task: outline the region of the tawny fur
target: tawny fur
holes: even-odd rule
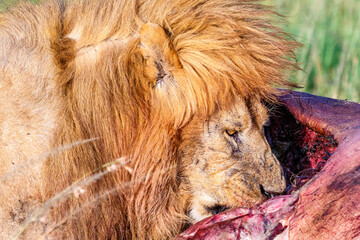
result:
[[[272,86],[292,86],[284,78],[284,70],[296,67],[291,60],[296,43],[292,41],[278,28],[272,24],[273,12],[251,0],[151,0],[125,1],[115,0],[103,1],[97,0],[79,1],[55,1],[44,3],[39,6],[24,4],[0,15],[0,53],[1,103],[0,110],[2,126],[1,133],[1,173],[5,176],[0,190],[10,195],[1,194],[3,230],[4,234],[14,230],[22,221],[15,221],[6,214],[17,209],[18,198],[44,202],[76,181],[85,177],[105,164],[121,157],[128,159],[127,167],[107,174],[86,188],[86,194],[78,198],[70,198],[52,210],[54,220],[68,219],[59,228],[65,239],[167,239],[175,236],[184,224],[185,208],[179,192],[180,181],[178,177],[179,165],[178,155],[179,133],[195,114],[206,118],[220,107],[228,105],[236,98],[272,98],[276,92]],[[42,165],[28,164],[25,175],[16,176],[17,181],[9,179],[5,174],[53,149],[82,140],[92,138],[96,140],[56,153]],[[82,206],[82,211],[70,215]],[[96,198],[103,193],[107,193],[105,197]],[[25,183],[31,188],[26,189]]]

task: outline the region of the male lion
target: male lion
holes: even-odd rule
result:
[[[261,104],[264,99],[271,100],[276,93],[272,85],[291,86],[284,78],[283,71],[295,66],[291,61],[296,43],[290,40],[271,22],[272,12],[258,4],[256,0],[119,0],[57,1],[53,0],[39,5],[23,4],[0,16],[0,114],[1,198],[0,225],[1,239],[17,233],[28,239],[37,239],[40,235],[69,239],[167,239],[176,236],[191,218],[197,220],[230,207],[252,205],[262,200],[268,192],[282,192],[284,183],[279,164],[273,156],[261,132],[266,114]]]

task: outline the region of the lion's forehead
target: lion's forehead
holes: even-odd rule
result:
[[[214,131],[229,129],[236,130],[242,130],[251,129],[257,127],[262,127],[268,119],[268,112],[266,107],[259,101],[248,101],[247,103],[243,100],[240,99],[232,104],[228,109],[221,110],[217,112],[214,116],[204,123],[204,129],[208,129],[208,132],[211,133]]]

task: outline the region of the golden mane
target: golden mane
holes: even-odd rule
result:
[[[25,75],[34,82],[34,86],[53,89],[45,99],[53,102],[57,112],[56,129],[51,143],[52,147],[64,146],[79,140],[94,138],[98,140],[71,148],[53,156],[46,163],[44,169],[44,201],[105,164],[121,157],[127,157],[130,172],[123,168],[110,173],[88,186],[87,193],[78,198],[70,199],[53,210],[55,219],[59,221],[76,209],[83,208],[81,212],[68,219],[64,231],[73,239],[132,239],[160,239],[174,237],[181,229],[185,215],[178,196],[178,162],[177,157],[178,133],[194,114],[208,116],[218,107],[226,106],[237,96],[271,99],[276,93],[274,86],[294,86],[284,79],[284,71],[297,66],[292,61],[293,49],[298,45],[273,24],[274,13],[254,0],[139,0],[79,1],[66,2],[61,1],[46,3],[38,6],[24,4],[0,16],[0,42],[11,50],[0,50],[0,63],[7,64],[4,60],[14,51],[13,58],[21,64],[31,60],[35,66],[30,73],[18,72],[11,59],[9,64],[0,69],[5,79]],[[157,80],[147,72],[148,63],[139,48],[142,43],[140,29],[147,22],[162,26],[169,40],[169,48],[177,54],[179,69],[171,70],[174,75],[171,83],[164,82],[164,88],[157,87]],[[28,49],[26,54],[18,50],[21,43]],[[95,200],[101,193],[107,196]],[[93,200],[91,207],[85,204]]]

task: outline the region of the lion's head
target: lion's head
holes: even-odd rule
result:
[[[216,112],[206,120],[196,117],[182,130],[179,156],[182,180],[181,185],[184,196],[187,202],[189,215],[193,220],[197,221],[230,208],[242,206],[249,207],[262,201],[273,194],[279,194],[285,190],[286,184],[280,164],[272,152],[263,132],[263,127],[267,120],[267,111],[261,102],[255,99],[247,101],[239,98],[227,108]]]
[[[7,148],[3,156],[33,156],[42,149],[62,148],[42,165],[42,177],[35,176],[42,184],[42,198],[49,208],[49,200],[71,185],[86,178],[116,159],[127,158],[126,166],[94,180],[86,186],[86,193],[78,198],[66,198],[53,205],[52,213],[56,228],[67,238],[82,239],[161,239],[174,237],[187,222],[186,211],[196,220],[215,212],[217,207],[247,206],[262,200],[265,192],[281,192],[284,186],[280,168],[261,133],[266,116],[260,101],[272,99],[276,92],[272,86],[292,86],[283,78],[284,70],[294,67],[291,57],[297,44],[289,39],[280,29],[272,24],[273,13],[253,0],[131,0],[87,1],[76,0],[72,1],[51,1],[38,6],[26,4],[0,16],[0,74],[5,87],[1,89],[6,106],[2,108],[3,120],[12,127],[14,134],[3,135],[2,139],[13,138],[16,146]],[[90,140],[83,144],[72,144],[78,140]],[[10,166],[12,159],[6,158]]]

